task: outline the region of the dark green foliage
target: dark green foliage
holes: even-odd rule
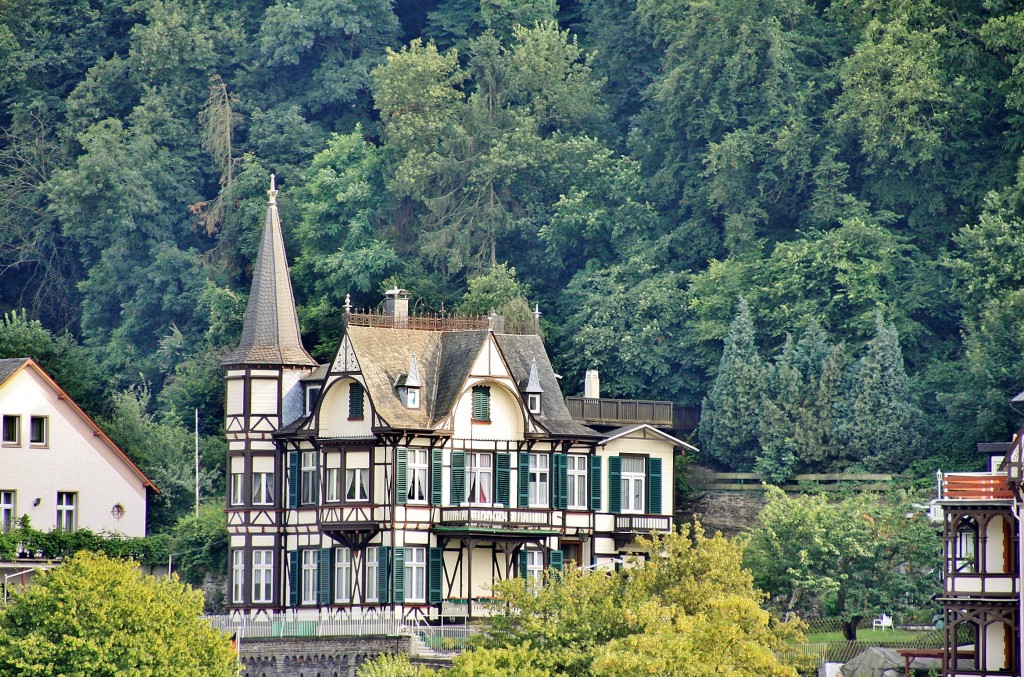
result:
[[[740,471],[752,471],[759,447],[758,433],[766,392],[767,371],[758,353],[750,311],[746,301],[741,297],[736,315],[729,329],[716,378],[702,404],[701,434],[704,450],[708,455],[732,469]],[[783,466],[788,463],[788,453],[779,458]]]

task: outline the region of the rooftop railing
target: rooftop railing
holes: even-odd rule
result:
[[[636,423],[647,423],[652,425],[669,426],[673,425],[673,402],[667,401],[631,400],[602,398],[566,397],[565,401],[573,419],[581,422],[614,425],[624,425]]]
[[[961,473],[945,473],[942,478],[942,499],[977,500],[997,500],[1012,499],[1013,495],[1006,473],[980,472],[965,472]]]

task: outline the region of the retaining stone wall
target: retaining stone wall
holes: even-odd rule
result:
[[[410,641],[408,637],[378,637],[367,637],[243,639],[240,648],[240,656],[243,666],[242,677],[354,677],[359,665],[384,653],[409,653]]]

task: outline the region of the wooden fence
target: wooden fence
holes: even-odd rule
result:
[[[850,473],[826,473],[822,474],[806,474],[798,475],[780,488],[793,492],[811,489],[822,491],[852,490],[857,491],[884,491],[891,488],[891,482],[895,476],[888,474]],[[707,491],[763,491],[765,487],[763,478],[756,473],[697,473],[694,479],[698,488]]]

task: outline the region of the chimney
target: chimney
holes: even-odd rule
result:
[[[490,331],[497,334],[505,334],[505,320],[504,316],[498,314],[492,310],[488,318]]]
[[[393,328],[406,328],[408,324],[409,310],[409,298],[406,290],[395,287],[385,292],[385,316],[391,318]]]
[[[584,398],[600,399],[600,379],[598,369],[586,370],[584,388]]]

